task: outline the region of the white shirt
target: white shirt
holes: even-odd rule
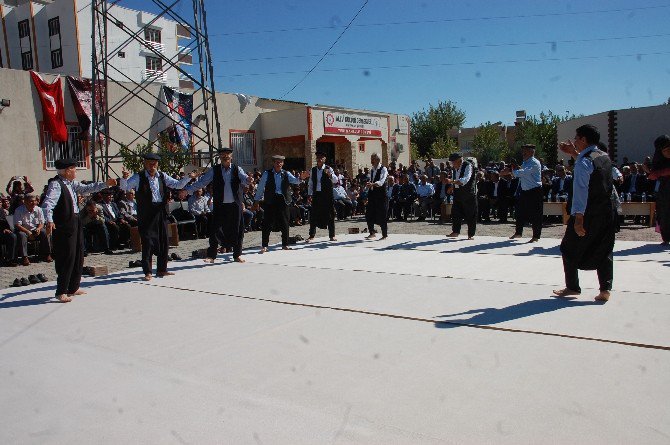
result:
[[[117,217],[117,216],[114,211],[112,206],[111,203],[103,203],[103,204],[112,217],[112,219],[116,219]]]
[[[211,212],[208,206],[208,197],[203,195],[199,197],[193,196],[188,197],[188,208],[191,213],[195,215],[200,215]]]
[[[35,230],[40,224],[45,225],[45,219],[43,210],[39,206],[35,206],[32,212],[28,211],[25,205],[21,205],[15,210],[14,217],[14,221],[15,225],[20,225],[25,228],[31,231]]]
[[[376,168],[372,167],[370,170],[370,177],[372,182],[376,176],[377,172],[377,170],[381,170],[380,177],[378,181],[377,181],[373,183],[378,185],[376,186],[382,187],[387,182],[387,178],[388,174],[386,167],[382,166],[380,162]]]
[[[321,192],[321,182],[323,173],[325,169],[326,165],[324,164],[320,169],[317,165],[316,172],[316,191]],[[334,174],[332,168],[328,167],[328,171],[330,172],[331,176],[331,182],[333,182],[333,186],[339,184],[339,180]],[[313,195],[313,180],[311,177],[308,181],[308,195],[311,196]]]
[[[455,170],[454,177],[454,182],[459,181],[463,185],[467,184],[471,178],[472,172],[472,165],[468,162],[463,161],[465,165],[462,176],[460,176],[461,170],[464,167],[462,166]],[[459,188],[460,184],[455,184],[454,187]]]
[[[157,172],[153,177],[146,170],[142,173],[147,177],[152,194],[152,203],[160,203],[164,200],[160,192],[160,188],[159,177],[161,172]],[[190,176],[186,176],[180,180],[176,180],[168,175],[163,173],[163,176],[165,180],[165,185],[169,188],[180,190],[186,186],[190,180]],[[131,190],[131,189],[135,190],[139,187],[140,177],[137,173],[127,179],[121,178],[120,181],[120,188],[125,191]]]
[[[73,212],[78,215],[79,211],[78,200],[78,194],[86,195],[100,191],[108,187],[106,183],[100,182],[88,184],[82,184],[77,181],[70,181],[60,177],[70,194],[73,206]],[[49,184],[45,198],[42,204],[47,222],[53,222],[53,211],[61,195],[61,188],[59,180],[52,180]]]

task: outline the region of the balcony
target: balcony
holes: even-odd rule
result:
[[[145,69],[143,72],[143,80],[149,80],[152,82],[167,83],[167,77],[165,72],[161,70],[155,70]]]
[[[178,63],[181,64],[192,65],[193,63],[193,58],[191,54],[179,54],[178,57]]]
[[[141,45],[140,52],[154,52],[162,54],[164,53],[164,45],[161,43],[145,40],[144,39]]]

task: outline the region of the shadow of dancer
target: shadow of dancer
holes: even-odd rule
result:
[[[487,308],[475,309],[459,313],[436,316],[435,327],[440,328],[452,328],[459,327],[463,325],[493,325],[509,321],[555,311],[571,307],[598,305],[604,304],[596,301],[579,301],[572,299],[567,299],[547,298],[528,301],[501,308]],[[471,315],[471,318],[450,318],[464,315]]]

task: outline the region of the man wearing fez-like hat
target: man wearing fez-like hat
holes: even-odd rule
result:
[[[219,240],[217,235],[221,231],[223,235],[222,244],[224,248],[233,248],[233,257],[236,262],[246,262],[241,256],[244,233],[243,214],[243,199],[244,189],[248,184],[248,177],[242,168],[232,163],[233,149],[226,147],[218,148],[220,164],[214,166],[198,178],[196,182],[186,187],[185,191],[191,194],[211,183],[213,184],[213,212],[211,221],[209,225],[209,246],[207,250],[207,256],[204,261],[208,263],[213,263],[217,256]]]
[[[195,171],[178,181],[158,169],[159,155],[154,153],[147,153],[143,155],[144,161],[144,171],[135,174],[131,177],[129,172],[123,169],[120,186],[124,191],[135,190],[137,204],[138,228],[142,245],[142,258],[141,262],[145,281],[152,280],[152,255],[157,255],[157,276],[162,277],[174,274],[167,271],[168,251],[168,206],[169,188],[176,189],[182,189],[192,178],[196,177]]]
[[[270,231],[280,231],[282,235],[282,250],[291,250],[288,246],[289,228],[289,207],[292,201],[290,184],[297,185],[310,174],[303,171],[298,179],[289,172],[283,169],[285,157],[281,155],[272,155],[273,168],[264,171],[257,188],[254,200],[253,210],[258,211],[260,201],[264,199],[264,216],[262,230],[262,247],[260,253],[266,253],[269,242]]]
[[[461,225],[464,218],[468,227],[468,239],[473,239],[476,231],[476,225],[478,212],[476,175],[474,173],[474,164],[469,160],[463,160],[461,153],[451,153],[448,159],[453,168],[452,179],[448,179],[447,183],[452,184],[452,191],[454,198],[454,202],[452,208],[452,233],[447,236],[452,237],[459,237]]]
[[[74,295],[80,295],[86,293],[79,289],[84,261],[83,242],[83,229],[79,215],[78,196],[94,193],[116,185],[116,180],[110,178],[105,182],[83,184],[75,180],[77,159],[60,159],[55,161],[55,166],[58,174],[50,182],[42,205],[46,219],[46,232],[48,236],[53,235],[53,254],[57,276],[56,298],[62,302],[70,302]]]
[[[335,217],[333,187],[333,181],[337,182],[333,169],[325,164],[326,157],[326,153],[317,149],[316,154],[317,165],[312,168],[310,178],[308,182],[308,202],[312,205],[310,215],[310,225],[308,242],[312,241],[315,236],[317,227],[328,230],[330,241],[336,241],[335,234]]]

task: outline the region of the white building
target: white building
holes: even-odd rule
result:
[[[91,8],[89,0],[0,0],[0,67],[92,78]],[[108,50],[110,54],[108,76],[114,80],[139,82],[148,79],[177,88],[192,88],[192,83],[180,81],[178,71],[168,66],[147,47],[151,46],[158,50],[169,59],[176,60],[179,65],[189,65],[193,62],[190,54],[180,54],[179,39],[191,39],[189,31],[175,22],[162,17],[154,21],[155,15],[114,5],[110,1],[109,14],[116,20],[117,26],[108,23]],[[135,33],[150,22],[150,26],[143,31],[142,42],[133,41],[122,49],[118,47],[129,38],[129,33]]]

